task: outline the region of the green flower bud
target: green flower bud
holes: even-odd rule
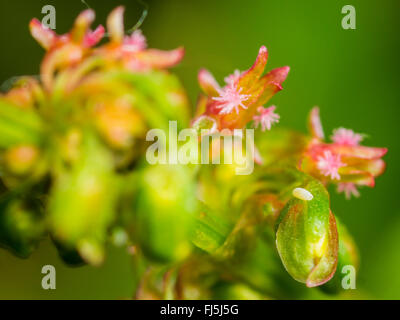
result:
[[[10,173],[15,175],[22,176],[30,173],[38,159],[39,153],[38,149],[31,145],[21,145],[19,146],[13,147],[7,150],[7,151],[4,155],[5,164],[7,169]]]
[[[82,142],[79,148],[79,156],[75,162],[69,166],[64,166],[55,174],[55,183],[51,192],[49,207],[49,223],[54,237],[66,247],[70,249],[77,249],[84,260],[95,265],[100,264],[103,259],[103,244],[106,239],[108,229],[114,218],[118,187],[111,155],[91,132],[86,132],[82,138]]]
[[[3,195],[3,197],[0,201],[0,245],[12,251],[13,253],[21,258],[28,258],[35,249],[40,241],[44,236],[45,232],[43,214],[38,202],[31,200],[23,200],[11,195]]]
[[[190,253],[191,247],[190,235],[194,221],[193,214],[194,216],[197,206],[197,201],[195,197],[195,186],[193,180],[193,176],[188,167],[176,165],[158,165],[146,168],[142,171],[140,179],[138,193],[135,206],[136,210],[137,226],[137,234],[139,242],[145,254],[149,257],[160,262],[166,263],[180,260],[184,258]]]
[[[306,196],[294,197],[289,201],[278,219],[278,225],[276,235],[276,243],[279,254],[286,269],[293,278],[300,282],[306,283],[308,287],[318,286],[330,280],[335,272],[337,263],[338,247],[338,237],[335,219],[334,215],[331,213],[329,205],[329,196],[325,187],[318,181],[310,178],[301,186]],[[300,190],[296,190],[294,194],[298,196]]]

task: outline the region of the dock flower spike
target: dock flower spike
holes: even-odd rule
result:
[[[324,134],[319,115],[319,108],[316,107],[312,109],[309,118],[309,128],[312,136],[310,142],[303,154],[299,166],[302,171],[309,173],[326,183],[333,183],[338,185],[338,192],[344,192],[348,199],[351,195],[360,196],[356,186],[363,186],[374,187],[375,183],[375,178],[383,173],[385,168],[385,162],[381,159],[387,152],[387,148],[381,148],[369,147],[360,145],[363,136],[348,129],[340,128],[335,130],[331,138],[333,142],[327,144],[324,140]]]
[[[236,70],[233,74],[225,78],[226,85],[221,88],[210,72],[204,69],[200,70],[198,77],[199,83],[201,88],[205,94],[200,97],[197,108],[196,117],[193,122],[193,126],[203,128],[207,126],[213,127],[219,130],[226,129],[241,129],[256,116],[262,106],[276,93],[282,89],[281,85],[286,78],[289,71],[289,66],[274,69],[262,77],[267,63],[268,54],[266,46],[262,46],[259,51],[257,58],[253,66],[248,70],[242,73]],[[268,129],[269,125],[266,124],[263,126]]]
[[[76,19],[72,29],[69,33],[62,35],[57,35],[54,31],[47,28],[40,23],[37,19],[33,19],[30,23],[30,30],[32,35],[41,45],[47,52],[45,57],[41,66],[41,78],[45,87],[49,92],[53,88],[55,76],[57,72],[66,68],[75,66],[90,58],[93,64],[97,61],[102,61],[102,66],[121,66],[123,69],[136,72],[167,68],[175,65],[180,62],[184,55],[184,48],[179,48],[169,51],[164,51],[156,49],[147,49],[147,44],[146,39],[139,30],[134,31],[131,35],[125,35],[123,16],[124,12],[124,7],[120,6],[113,10],[108,17],[107,22],[107,30],[110,41],[99,47],[95,47],[105,36],[105,28],[100,25],[93,31],[89,28],[95,19],[95,14],[93,10],[89,9],[82,12]]]

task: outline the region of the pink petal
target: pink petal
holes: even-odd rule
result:
[[[348,167],[344,167],[346,168],[341,168],[341,182],[351,182],[356,184],[357,185],[362,185],[370,187],[374,187],[375,185],[375,181],[374,176],[370,173],[366,171],[361,170],[354,168]]]
[[[185,53],[184,48],[181,47],[174,50],[169,51],[165,51],[154,49],[150,49],[143,51],[137,53],[135,57],[141,63],[151,68],[161,69],[171,67],[179,63],[183,58]]]
[[[309,117],[308,125],[312,136],[317,139],[322,140],[324,139],[324,134],[321,122],[319,113],[319,109],[318,107],[314,107],[311,111]]]
[[[244,92],[246,92],[249,87],[256,81],[260,78],[265,69],[267,63],[268,57],[268,52],[266,47],[262,46],[259,51],[258,55],[255,62],[251,68],[242,74],[239,80],[239,87],[240,87],[244,88]]]
[[[101,25],[100,25],[93,31],[88,33],[85,37],[84,41],[84,45],[87,47],[91,47],[95,46],[98,42],[100,42],[103,37],[105,33],[105,28]]]
[[[259,78],[258,83],[254,84],[250,91],[245,92],[251,95],[253,99],[250,103],[258,105],[263,105],[267,103],[272,97],[274,95],[282,89],[282,83],[286,78],[290,69],[289,67],[282,67],[273,70],[260,79]]]
[[[195,115],[193,116],[197,117],[203,115],[207,110],[207,105],[209,101],[208,97],[202,94],[200,94],[198,99],[197,101]]]
[[[30,31],[32,35],[35,39],[43,48],[47,50],[48,49],[56,42],[57,38],[57,36],[54,31],[43,26],[40,21],[36,19],[32,19],[29,26],[30,27]]]
[[[290,68],[289,66],[286,66],[278,68],[272,70],[266,74],[263,78],[264,78],[269,82],[274,83],[278,85],[280,85],[285,81],[290,70]]]
[[[254,159],[255,163],[259,165],[263,165],[264,161],[259,150],[255,145],[254,147]]]
[[[201,89],[209,96],[214,97],[219,95],[217,91],[221,88],[217,82],[213,76],[209,71],[205,69],[201,69],[198,74],[198,79]]]
[[[125,10],[123,6],[119,6],[110,13],[107,19],[107,29],[112,41],[118,43],[122,43],[124,38],[125,31],[124,30],[124,19],[123,21],[124,10]]]
[[[329,148],[335,153],[337,153],[344,157],[364,159],[378,159],[382,157],[386,154],[388,150],[385,148],[378,148],[362,146],[352,146],[332,144]]]
[[[95,18],[95,13],[92,9],[88,9],[79,14],[79,15],[75,21],[73,29],[71,31],[71,37],[73,41],[77,43],[81,43],[84,39],[89,29]]]
[[[366,162],[365,166],[362,167],[362,168],[370,173],[375,177],[380,175],[384,172],[386,168],[386,164],[384,160],[380,159],[374,159]]]

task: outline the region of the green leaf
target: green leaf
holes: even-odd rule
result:
[[[222,220],[216,213],[211,211],[205,204],[201,203],[200,206],[199,214],[196,218],[195,226],[194,230],[192,234],[192,241],[194,245],[203,250],[209,253],[213,253],[224,244],[225,241],[231,231],[232,227],[227,222]]]

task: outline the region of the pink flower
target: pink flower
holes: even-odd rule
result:
[[[132,36],[127,36],[124,38],[123,47],[123,51],[127,53],[141,51],[147,48],[147,42],[145,37],[142,33],[141,30],[136,30],[130,35]]]
[[[212,99],[220,103],[215,108],[221,109],[218,114],[230,114],[234,109],[238,115],[239,112],[239,107],[243,107],[241,108],[246,109],[248,108],[242,102],[245,101],[251,96],[244,94],[240,94],[242,88],[238,89],[236,85],[232,81],[228,85],[221,89],[216,89],[220,96],[218,97],[213,97]]]
[[[196,119],[204,115],[214,119],[217,124],[218,130],[227,129],[243,129],[253,118],[257,112],[257,108],[265,104],[271,99],[273,95],[282,90],[282,84],[289,72],[290,67],[283,67],[275,69],[263,75],[265,70],[268,58],[268,52],[266,47],[262,46],[259,50],[256,60],[252,66],[248,70],[241,72],[235,69],[234,73],[225,78],[226,85],[222,89],[208,70],[201,69],[198,75],[199,84],[205,95],[201,95],[198,101],[196,115]]]
[[[310,113],[308,126],[311,134],[311,138],[298,163],[298,168],[303,171],[310,174],[326,183],[340,184],[338,191],[345,193],[347,198],[351,195],[357,196],[359,192],[355,187],[362,186],[374,187],[376,178],[384,172],[386,166],[385,161],[381,158],[389,151],[385,148],[381,148],[362,146],[359,144],[363,136],[355,133],[351,130],[340,128],[334,131],[332,139],[334,143],[328,143],[324,142],[324,134],[320,120],[318,107],[314,107]]]
[[[354,146],[358,146],[361,141],[363,140],[363,136],[360,134],[354,132],[353,130],[349,129],[342,128],[338,128],[333,131],[333,135],[331,138],[334,143],[342,145]]]
[[[347,165],[343,163],[342,164],[340,155],[336,154],[331,154],[333,153],[329,150],[325,150],[322,156],[318,156],[317,161],[318,159],[317,166],[317,167],[324,176],[329,176],[332,178],[330,179],[335,179],[340,180],[340,176],[338,172],[339,168],[346,166]]]
[[[278,123],[280,118],[279,114],[274,113],[276,106],[272,106],[268,108],[261,107],[256,108],[259,114],[260,115],[255,115],[253,118],[256,129],[261,123],[262,131],[269,130],[270,130],[273,123]]]
[[[352,195],[355,197],[359,197],[360,195],[359,191],[357,189],[355,184],[350,182],[347,182],[343,183],[339,183],[338,186],[337,191],[340,193],[344,192],[346,199],[350,199]]]

